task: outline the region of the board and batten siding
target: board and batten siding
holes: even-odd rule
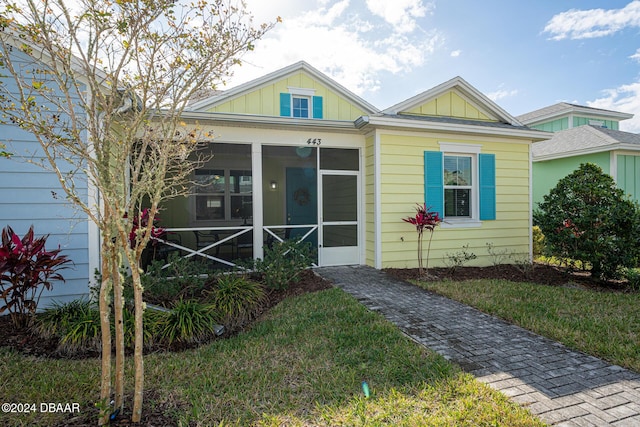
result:
[[[414,226],[401,220],[415,214],[416,203],[424,203],[424,151],[440,151],[439,142],[470,144],[478,144],[482,146],[481,152],[495,154],[496,164],[496,220],[485,220],[479,227],[467,228],[451,228],[439,227],[434,232],[429,261],[429,266],[445,266],[446,255],[461,251],[464,245],[468,245],[467,251],[474,253],[478,258],[468,265],[491,265],[492,260],[487,251],[487,243],[491,243],[497,251],[505,250],[522,257],[528,257],[530,245],[529,144],[502,138],[454,138],[450,135],[432,135],[424,136],[405,134],[385,134],[381,137],[381,171],[382,267],[417,267],[417,234]]]
[[[339,120],[352,121],[367,113],[357,107],[340,95],[314,79],[306,73],[301,71],[273,83],[266,85],[248,93],[243,94],[213,107],[207,111],[212,112],[242,114],[250,114],[270,116],[280,116],[279,93],[289,93],[289,87],[297,88],[315,89],[314,95],[322,97],[323,101],[323,118],[330,120]]]

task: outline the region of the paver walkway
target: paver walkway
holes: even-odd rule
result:
[[[441,354],[481,381],[500,391],[528,409],[546,423],[561,426],[640,426],[640,375],[583,353],[571,350],[560,344],[498,319],[470,307],[387,276],[384,272],[363,266],[351,267],[321,267],[314,271],[352,295],[371,310],[381,313],[415,341]]]

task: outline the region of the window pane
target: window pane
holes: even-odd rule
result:
[[[238,170],[230,170],[230,192],[233,193],[252,194],[252,180],[251,171],[247,170],[246,171]]]
[[[302,118],[309,118],[309,98],[303,98],[293,97],[293,117]]]
[[[219,220],[224,219],[224,196],[196,196],[196,220]]]
[[[223,193],[225,190],[225,181],[224,170],[216,170],[200,169],[195,171],[195,180],[197,185],[195,189],[196,193]]]
[[[357,225],[325,225],[323,228],[323,247],[334,247],[357,246],[358,235]]]
[[[472,186],[471,162],[471,158],[466,156],[444,156],[444,186]]]
[[[357,221],[357,177],[349,175],[324,175],[322,183],[323,189],[323,221]]]
[[[246,220],[252,218],[252,196],[231,196],[231,217],[234,219],[242,219]]]
[[[445,217],[470,217],[471,210],[470,201],[471,189],[445,189]]]
[[[357,171],[359,168],[359,153],[357,149],[322,148],[320,151],[320,169],[339,170],[346,170]]]

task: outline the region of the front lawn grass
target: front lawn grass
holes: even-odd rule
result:
[[[558,341],[569,347],[604,359],[612,363],[640,372],[640,293],[621,293],[578,288],[560,287],[526,283],[518,283],[502,280],[476,280],[459,282],[451,281],[417,282],[422,287],[474,307],[539,334]]]
[[[432,352],[412,342],[379,315],[369,311],[338,288],[284,300],[247,332],[187,352],[154,354],[145,357],[146,390],[153,390],[152,397],[145,402],[147,408],[158,404],[175,416],[176,425],[229,426],[419,426],[423,425],[538,426],[544,425],[526,411]],[[49,360],[24,356],[0,348],[0,402],[78,402],[83,412],[88,413],[99,395],[99,360]],[[26,414],[0,414],[1,425],[52,425],[65,417],[59,414],[30,413]],[[363,395],[361,380],[367,380],[371,391],[369,399]]]

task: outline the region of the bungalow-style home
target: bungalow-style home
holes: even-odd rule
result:
[[[173,246],[188,256],[204,255],[223,264],[233,264],[235,258],[244,256],[263,257],[263,247],[286,238],[302,239],[317,249],[317,266],[365,264],[380,268],[417,266],[417,232],[401,219],[415,214],[416,203],[425,204],[445,219],[435,233],[430,253],[431,265],[442,264],[445,257],[466,247],[477,255],[477,264],[490,265],[486,245],[530,256],[531,204],[531,143],[547,138],[548,133],[526,127],[459,76],[382,111],[374,107],[305,62],[299,62],[258,79],[194,103],[183,120],[195,122],[216,138],[205,149],[212,159],[194,174],[198,183],[190,197],[168,202],[162,213],[162,225],[169,228]]]
[[[533,128],[554,132],[549,139],[534,143],[532,147],[533,169],[533,193],[534,209],[557,183],[561,179],[575,170],[583,163],[593,163],[601,167],[604,172],[610,174],[621,188],[635,200],[640,201],[640,183],[637,179],[640,175],[640,135],[619,130],[619,122],[634,117],[630,114],[582,106],[566,103],[560,103],[517,117],[521,122]]]
[[[317,253],[316,264],[320,266],[365,264],[377,268],[417,266],[417,234],[413,226],[401,220],[415,214],[415,205],[424,203],[445,219],[432,238],[430,265],[444,264],[448,256],[465,248],[477,255],[476,265],[491,265],[486,244],[530,257],[531,249],[531,144],[548,138],[548,133],[525,126],[459,76],[381,111],[305,62],[299,62],[252,81],[192,103],[182,118],[186,123],[198,123],[204,134],[213,135],[213,141],[202,141],[202,155],[209,159],[194,172],[192,195],[166,202],[159,217],[169,236],[156,255],[163,256],[172,251],[220,266],[233,266],[239,258],[263,258],[264,249],[285,238],[308,242]],[[9,124],[1,124],[3,137],[14,156],[11,160],[0,158],[1,197],[0,202],[0,221],[22,234],[33,223],[37,234],[50,234],[49,245],[59,246],[74,260],[75,268],[66,272],[67,285],[55,287],[48,300],[65,300],[86,292],[99,260],[99,238],[94,226],[68,206],[60,195],[56,177],[22,160],[29,156],[25,149],[36,145],[32,137]],[[9,80],[4,79],[5,88],[12,88]]]

